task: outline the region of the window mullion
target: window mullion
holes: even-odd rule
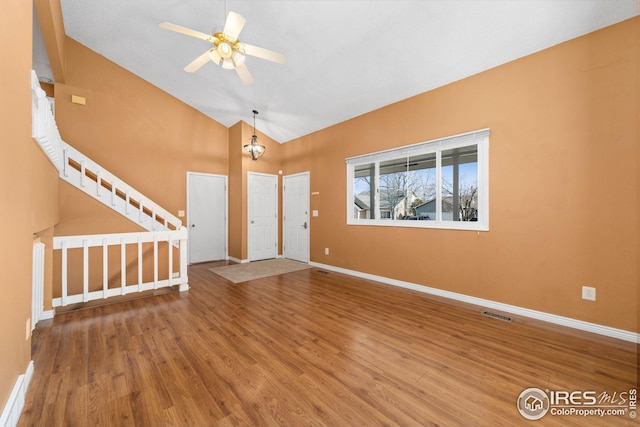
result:
[[[442,163],[441,156],[442,150],[437,150],[436,153],[436,215],[436,221],[442,221]]]
[[[375,172],[374,176],[375,188],[375,218],[378,222],[381,220],[380,205],[380,189],[379,191],[380,185],[380,161],[375,161]]]

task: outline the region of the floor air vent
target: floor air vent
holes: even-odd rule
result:
[[[317,270],[317,272],[323,274],[327,274],[328,276],[329,272],[327,271],[321,270]]]
[[[482,311],[482,315],[496,319],[508,322],[512,322],[514,318],[507,316],[487,311]]]

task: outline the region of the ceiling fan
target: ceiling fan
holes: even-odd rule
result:
[[[283,54],[259,47],[240,42],[238,37],[246,22],[245,18],[236,12],[229,11],[223,30],[210,35],[194,30],[166,22],[159,24],[161,28],[173,31],[205,40],[214,45],[185,67],[184,71],[192,73],[198,70],[210,60],[226,69],[235,69],[243,83],[248,85],[253,83],[253,78],[245,64],[245,54],[282,64],[287,61]]]

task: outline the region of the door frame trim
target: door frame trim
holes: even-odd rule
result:
[[[286,233],[286,228],[284,222],[284,212],[286,212],[286,198],[284,193],[285,191],[285,178],[289,178],[306,175],[308,184],[307,189],[307,206],[306,206],[308,218],[308,228],[307,251],[307,263],[310,263],[310,259],[311,227],[311,221],[312,213],[310,209],[310,199],[311,195],[310,190],[310,172],[309,170],[297,173],[288,175],[284,175],[282,178],[282,191],[283,195],[282,199],[283,205],[282,229],[283,237],[283,244],[287,241],[285,233]],[[286,250],[287,249],[283,248],[282,255],[283,258],[286,258]]]
[[[185,226],[188,230],[188,234],[190,234],[190,217],[191,213],[190,204],[190,181],[192,176],[208,176],[222,178],[224,179],[224,184],[225,188],[224,195],[225,203],[224,240],[225,246],[224,259],[228,261],[228,211],[229,207],[228,186],[228,175],[186,171],[186,222]],[[191,252],[189,240],[187,246],[187,264],[191,265]]]
[[[279,220],[278,222],[279,212],[279,189],[280,191],[279,175],[274,174],[247,171],[247,189],[246,193],[247,205],[246,217],[247,235],[247,259],[250,263],[252,261],[251,256],[251,230],[250,221],[251,203],[249,183],[249,176],[256,176],[275,177],[276,186],[275,195],[275,211],[276,217],[275,222],[276,230],[275,235],[276,241],[275,258],[279,258],[282,256],[278,252],[280,245]]]

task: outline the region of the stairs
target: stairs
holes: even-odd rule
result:
[[[32,70],[31,82],[32,94],[32,137],[39,144],[59,173],[59,177],[146,230],[141,232],[75,236],[54,236],[53,250],[60,252],[61,296],[53,299],[52,307],[59,307],[116,297],[122,298],[132,293],[158,292],[161,288],[178,288],[181,292],[189,289],[187,271],[187,246],[188,232],[179,219],[101,166],[62,140],[55,122],[52,105],[41,88],[36,75]],[[102,256],[90,259],[91,248],[102,248]],[[110,258],[110,248],[119,248],[120,256]],[[127,275],[135,269],[137,273],[137,280],[128,280]],[[130,254],[135,247],[135,255],[127,257],[128,249]],[[96,277],[95,271],[102,271],[102,277]],[[151,276],[145,277],[144,271],[151,271]],[[75,256],[73,263],[68,261]],[[75,293],[69,294],[72,287]]]
[[[113,174],[62,140],[56,125],[52,109],[44,91],[40,87],[35,71],[32,71],[31,83],[32,87],[32,136],[39,144],[59,172],[59,177],[111,209],[119,213],[148,231],[179,230],[182,226],[182,221],[170,213],[129,185],[121,181]]]

